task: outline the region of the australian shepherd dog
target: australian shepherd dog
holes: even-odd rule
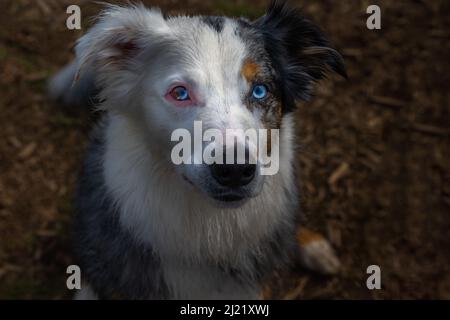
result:
[[[299,199],[294,170],[296,142],[293,113],[298,103],[310,97],[313,85],[330,71],[346,76],[342,56],[331,47],[324,34],[297,9],[277,1],[270,5],[265,15],[254,21],[220,16],[165,16],[159,10],[141,5],[106,6],[93,27],[76,44],[76,59],[50,81],[50,94],[66,105],[95,104],[95,108],[104,111],[93,132],[79,181],[74,228],[76,260],[82,271],[83,286],[77,296],[81,299],[103,298],[154,299],[260,299],[262,285],[275,270],[295,259],[311,269],[327,273],[336,272],[339,263],[325,238],[300,226]],[[195,136],[194,127],[199,121],[202,125],[201,134],[211,128],[223,132],[230,129],[278,131],[277,139],[265,139],[266,152],[277,152],[278,170],[272,174],[262,174],[262,163],[173,162],[174,132],[180,128]],[[263,150],[244,151],[259,158]],[[212,139],[227,153],[230,146]],[[194,150],[187,158],[197,158]],[[202,139],[201,146],[209,144]]]

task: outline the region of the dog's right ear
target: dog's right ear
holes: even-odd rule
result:
[[[114,5],[107,5],[107,8],[100,14],[97,22],[83,37],[78,40],[76,47],[76,58],[77,70],[74,81],[76,82],[86,69],[94,73],[97,80],[101,82],[106,80],[109,82],[114,81],[114,75],[126,70],[133,58],[149,45],[156,36],[166,34],[170,31],[163,16],[159,10],[155,9],[149,9],[141,5],[122,7]]]
[[[314,83],[326,77],[328,71],[333,71],[346,78],[347,76],[343,58],[330,44],[324,33],[313,23],[305,18],[301,10],[291,6],[287,1],[273,0],[264,16],[252,23],[263,35],[265,46],[274,65],[282,79],[285,97],[284,106],[287,111],[294,109],[296,101],[304,101],[309,99]]]

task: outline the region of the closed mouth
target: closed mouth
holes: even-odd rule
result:
[[[246,198],[245,197],[241,195],[233,194],[224,194],[226,195],[214,196],[214,199],[219,201],[226,202],[237,202],[242,200]]]
[[[248,197],[244,195],[235,193],[222,193],[218,194],[210,194],[209,196],[218,203],[219,203],[219,206],[231,207],[235,207],[239,206],[244,203],[247,199]],[[182,177],[187,183],[195,187],[195,184],[188,178],[183,174]]]

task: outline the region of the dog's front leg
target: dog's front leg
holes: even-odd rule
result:
[[[98,300],[98,296],[97,295],[92,288],[88,283],[83,282],[80,290],[78,290],[74,296],[74,300]]]
[[[298,246],[298,258],[301,265],[313,271],[323,274],[335,274],[339,272],[340,266],[340,262],[329,242],[320,234],[303,227],[298,227],[296,235]]]

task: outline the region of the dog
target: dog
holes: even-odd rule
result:
[[[83,286],[76,299],[261,299],[263,285],[274,271],[297,259],[306,267],[325,273],[335,273],[340,264],[324,237],[302,227],[294,168],[295,128],[293,113],[297,104],[310,98],[314,83],[331,71],[346,77],[343,58],[330,44],[320,29],[304,17],[302,11],[275,0],[263,16],[255,21],[217,16],[164,16],[158,9],[135,5],[121,6],[107,5],[94,26],[76,43],[76,59],[51,79],[50,90],[52,97],[67,105],[96,105],[103,115],[93,131],[78,186],[74,224],[75,251],[83,276]],[[259,164],[174,164],[170,155],[174,145],[170,134],[180,127],[192,132],[194,121],[202,121],[203,127],[224,130],[228,128],[279,130],[279,139],[265,144],[279,152],[279,169],[277,174],[262,176]]]

